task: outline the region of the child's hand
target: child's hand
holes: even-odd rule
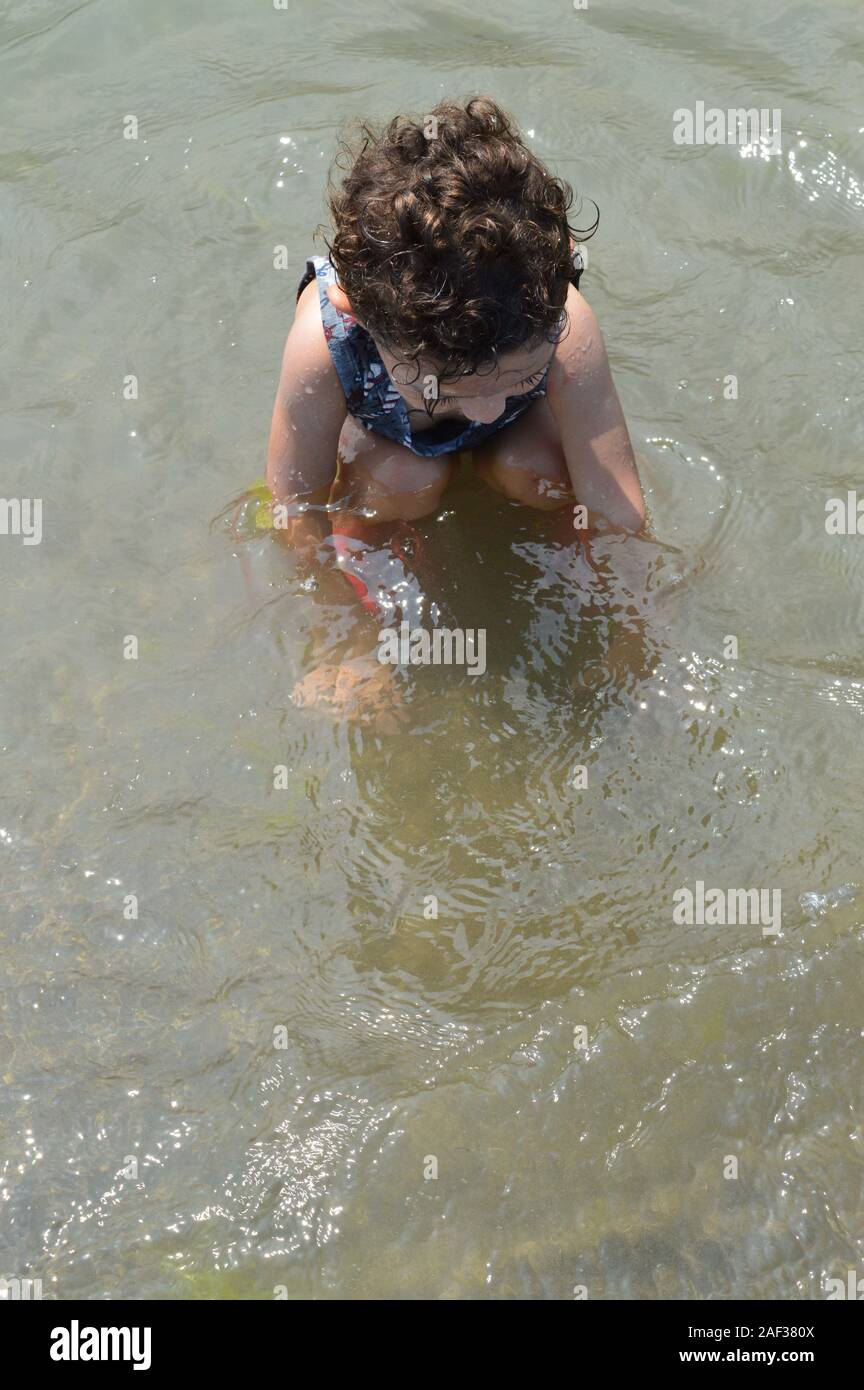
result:
[[[318,707],[334,717],[371,725],[379,732],[395,733],[408,717],[402,700],[401,689],[392,669],[366,657],[345,662],[341,665],[331,664],[316,668],[295,685],[291,698],[298,707]]]

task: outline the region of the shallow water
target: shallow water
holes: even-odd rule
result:
[[[0,79],[4,100],[3,495],[44,498],[43,543],[1,535],[4,678],[0,700],[0,892],[3,962],[0,1275],[39,1277],[56,1298],[320,1297],[407,1298],[634,1298],[821,1297],[825,1278],[864,1272],[861,970],[862,720],[862,538],[826,535],[825,501],[862,485],[860,262],[864,164],[858,109],[864,34],[858,1],[621,4],[502,0],[488,16],[463,3],[240,7],[228,0],[56,4],[26,0],[0,16]],[[453,612],[489,631],[489,673],[475,680],[440,670],[412,674],[407,726],[388,736],[293,708],[289,696],[323,612],[267,536],[239,543],[215,517],[262,469],[279,356],[340,124],[484,90],[514,111],[537,151],[602,208],[583,287],[604,328],[659,540],[607,544],[613,591],[606,611],[588,607],[583,572],[554,546],[545,521],[490,498],[467,473],[423,533],[442,558]],[[672,112],[697,103],[782,108],[783,153],[673,145]],[[782,890],[782,928],[676,925],[672,894],[695,884]],[[636,605],[650,632],[647,674],[619,682],[602,668],[610,611]],[[593,691],[573,691],[573,671],[600,661]],[[273,269],[274,245],[289,247],[290,271]],[[352,621],[344,608],[323,615],[339,633]],[[123,400],[125,374],[139,376],[139,400]],[[139,637],[138,662],[122,659],[125,636]],[[127,114],[140,120],[139,140],[121,138]],[[275,764],[289,768],[289,789],[273,790]]]

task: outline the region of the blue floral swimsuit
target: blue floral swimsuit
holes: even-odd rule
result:
[[[391,381],[371,335],[350,316],[338,311],[330,302],[326,289],[336,281],[335,271],[329,259],[316,256],[308,259],[297,293],[297,299],[307,285],[316,279],[325,338],[344,393],[348,412],[367,429],[398,442],[419,456],[434,457],[474,447],[498,432],[525,412],[534,400],[545,395],[548,368],[541,381],[526,394],[507,398],[506,409],[493,423],[479,423],[450,418],[416,434],[412,431],[406,403]],[[572,279],[577,288],[584,264],[578,248],[574,251]]]

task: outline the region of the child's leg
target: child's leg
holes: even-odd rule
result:
[[[370,523],[416,520],[436,510],[454,471],[454,455],[428,459],[417,455],[405,447],[360,426],[349,416],[346,420],[339,440],[339,472],[331,498],[331,502],[342,502],[351,513],[366,512]],[[347,510],[343,520],[347,523]]]
[[[594,532],[589,528],[574,529],[574,498],[556,423],[547,402],[541,399],[523,416],[475,452],[477,471],[491,487],[512,499],[534,508],[558,512],[552,523],[552,537],[567,551],[571,546],[588,567],[587,574],[590,584],[590,608],[611,620],[611,639],[602,662],[594,664],[588,671],[575,671],[574,686],[585,691],[599,684],[612,683],[620,692],[631,688],[648,674],[656,653],[647,636],[645,620],[637,610],[624,578],[610,573],[607,562],[600,564],[593,550]]]
[[[422,458],[404,447],[359,426],[349,416],[341,434],[339,450],[339,473],[331,495],[333,543],[342,572],[358,593],[367,610],[383,617],[411,617],[419,617],[423,596],[406,553],[411,534],[410,522],[436,511],[455,470],[454,457]]]
[[[455,459],[426,459],[355,424],[349,417],[340,437],[338,476],[330,497],[332,532],[329,541],[335,552],[339,569],[376,623],[357,623],[347,650],[335,662],[331,654],[294,687],[293,698],[297,704],[324,706],[335,716],[374,722],[381,731],[396,727],[401,716],[399,688],[391,667],[379,665],[375,653],[379,629],[407,619],[415,627],[427,616],[429,605],[424,586],[416,576],[411,522],[435,511],[455,469]]]
[[[474,451],[475,472],[492,488],[510,499],[539,510],[555,510],[568,503],[572,506],[575,501],[556,422],[547,401],[541,397],[519,419]]]

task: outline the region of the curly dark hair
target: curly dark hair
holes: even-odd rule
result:
[[[337,187],[331,172],[329,204],[334,232],[327,244],[337,277],[354,310],[373,336],[391,351],[413,363],[423,357],[435,363],[442,379],[493,369],[499,354],[559,340],[572,262],[570,239],[583,240],[595,231],[597,223],[581,232],[568,224],[574,194],[568,184],[551,174],[525,145],[513,121],[489,97],[475,97],[464,102],[444,101],[420,120],[398,115],[380,130],[363,123],[357,146],[344,145],[335,166],[345,174]]]

